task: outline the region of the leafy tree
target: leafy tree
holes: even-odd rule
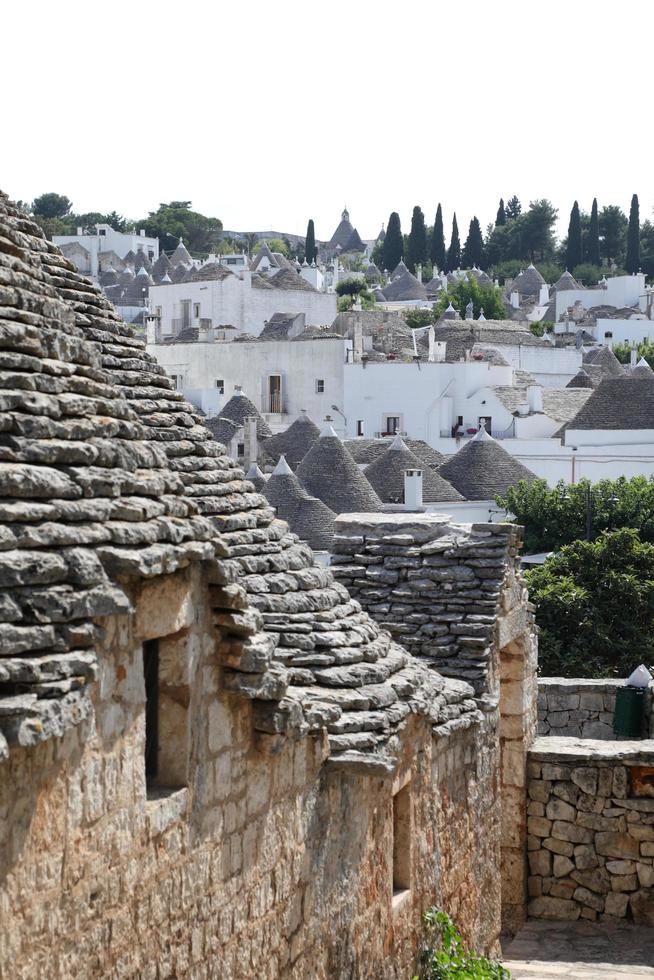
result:
[[[595,286],[597,283],[607,271],[599,266],[592,265],[588,263],[583,263],[569,270],[573,275],[576,280],[586,286]]]
[[[334,289],[339,296],[356,296],[367,291],[367,285],[365,280],[356,278],[347,278],[339,281]]]
[[[446,258],[446,271],[454,271],[460,267],[461,259],[461,254],[460,241],[456,213],[454,213],[453,218],[451,238],[449,247]]]
[[[536,605],[536,617],[539,628],[539,662],[543,674],[577,677],[625,676],[640,662],[651,663],[654,659],[654,546],[649,542],[642,542],[636,529],[624,527],[614,531],[604,531],[593,541],[578,540],[566,546],[526,576],[531,600]]]
[[[578,203],[575,199],[571,212],[569,221],[567,245],[565,262],[567,270],[572,270],[580,264],[582,260],[582,238],[581,221]]]
[[[471,300],[473,304],[473,317],[478,318],[483,307],[485,319],[503,319],[507,316],[501,290],[493,285],[480,285],[474,275],[470,274],[439,293],[438,301],[435,305],[435,320],[440,317],[450,303],[463,317],[468,304]]]
[[[639,215],[639,207],[638,196],[634,194],[631,200],[627,234],[627,247],[625,263],[625,267],[628,273],[633,274],[638,273],[640,266],[640,238]]]
[[[599,226],[598,205],[597,198],[593,198],[589,225],[584,244],[584,261],[594,266],[600,266],[601,262],[600,255]]]
[[[146,230],[147,234],[158,237],[161,249],[174,247],[175,239],[183,238],[186,246],[191,254],[202,256],[215,249],[222,237],[222,223],[219,219],[203,215],[190,209],[190,202],[173,201],[168,204],[161,204],[156,212],[151,212],[146,220],[140,223]]]
[[[510,198],[505,207],[505,215],[507,220],[514,220],[520,216],[522,210],[520,200],[515,195]]]
[[[390,272],[395,268],[402,258],[404,253],[404,241],[402,235],[400,218],[398,212],[392,212],[389,218],[385,237],[382,248],[382,267]]]
[[[462,263],[464,268],[471,268],[473,265],[483,269],[485,264],[484,243],[480,223],[475,215],[470,222],[468,235],[462,251]]]
[[[521,246],[523,253],[520,257],[529,258],[532,262],[554,255],[554,226],[559,212],[547,199],[531,200],[528,212],[516,219],[520,227],[521,237]]]
[[[651,281],[654,276],[654,224],[647,219],[641,227],[640,240],[640,255],[641,269]]]
[[[420,207],[416,205],[413,210],[410,233],[408,237],[406,254],[407,258],[407,265],[411,272],[415,273],[417,265],[424,265],[427,259],[427,239],[424,215]]]
[[[555,550],[589,534],[593,538],[603,531],[623,527],[635,528],[643,540],[654,543],[654,477],[647,478],[640,476],[631,478],[621,477],[614,481],[604,480],[592,485],[586,479],[570,486],[561,480],[555,488],[549,488],[544,480],[537,480],[529,485],[523,483],[508,490],[505,496],[496,498],[498,505],[513,515],[516,523],[524,526],[524,548],[527,553]]]
[[[442,208],[439,202],[437,209],[431,239],[431,246],[430,253],[433,266],[437,268],[441,271],[445,270],[446,260],[446,252],[443,223]]]
[[[426,326],[434,322],[435,318],[433,309],[413,308],[408,310],[403,314],[403,318],[410,328],[414,329]]]
[[[654,369],[654,344],[648,337],[637,343],[636,351],[637,359],[644,358],[650,366]],[[627,341],[616,344],[613,348],[613,352],[619,361],[624,364],[629,364],[631,356],[631,344]]]
[[[609,265],[613,262],[619,265],[623,265],[627,225],[627,219],[620,208],[614,204],[602,208],[599,217],[600,245],[601,256]]]
[[[550,333],[554,327],[554,322],[549,320],[543,320],[539,321],[531,321],[529,324],[529,330],[534,336],[541,337],[545,335],[545,333]]]
[[[495,222],[495,225],[499,227],[506,225],[506,215],[504,206],[504,202],[501,197],[500,200]]]
[[[311,265],[316,260],[317,254],[317,250],[315,242],[315,231],[313,219],[309,219],[307,227],[305,246],[305,257],[308,264]]]
[[[280,253],[286,257],[289,255],[289,247],[287,241],[279,238],[267,239],[268,246],[271,252]]]
[[[32,205],[32,211],[34,215],[43,218],[62,218],[68,214],[72,208],[72,202],[67,196],[52,192],[48,192],[41,195],[35,199]]]

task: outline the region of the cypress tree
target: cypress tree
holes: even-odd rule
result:
[[[581,221],[578,203],[575,199],[570,215],[566,253],[566,267],[571,273],[582,261],[582,240]]]
[[[585,258],[588,263],[597,266],[601,265],[600,254],[599,229],[598,206],[597,200],[595,197],[593,200],[588,231],[587,235],[585,251]]]
[[[481,227],[478,219],[475,215],[470,222],[468,235],[463,248],[462,257],[462,263],[464,268],[470,268],[474,265],[482,269],[484,263],[484,245]]]
[[[444,236],[443,220],[441,204],[439,203],[437,209],[435,220],[432,233],[431,246],[430,254],[433,266],[440,271],[445,270],[446,260],[446,252]]]
[[[504,202],[501,197],[500,200],[495,223],[498,227],[506,224],[506,215],[504,207]]]
[[[415,206],[412,213],[411,230],[408,237],[406,254],[408,267],[412,273],[415,273],[417,265],[424,265],[427,259],[427,240],[424,214],[419,206]]]
[[[456,213],[454,213],[453,218],[451,240],[446,259],[446,271],[450,272],[454,271],[460,267],[461,259],[461,254],[460,241]]]
[[[640,266],[640,246],[639,239],[640,235],[639,220],[639,206],[638,197],[635,193],[632,197],[628,223],[627,236],[627,248],[625,266],[627,272],[631,274],[638,273]]]
[[[305,255],[307,263],[310,265],[316,260],[317,255],[317,251],[315,243],[315,232],[313,219],[309,219],[307,229],[305,247]]]
[[[391,273],[402,258],[404,250],[404,242],[402,234],[400,218],[398,212],[392,212],[389,218],[382,251],[382,267]]]

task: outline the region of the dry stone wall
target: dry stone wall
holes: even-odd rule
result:
[[[640,924],[654,926],[654,741],[610,742],[552,737],[538,738],[529,755],[528,819],[529,901],[528,912],[531,917],[563,920],[628,918]]]
[[[555,736],[613,740],[616,736],[613,730],[613,720],[617,690],[624,685],[624,680],[600,679],[572,679],[556,677],[540,677],[538,683],[538,734]],[[645,693],[645,707],[642,737],[654,736],[654,715],[652,711],[652,693],[654,685]]]

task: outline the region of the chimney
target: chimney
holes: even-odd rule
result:
[[[423,280],[422,275],[422,265],[418,264],[416,270],[416,277],[421,284]]]
[[[520,296],[517,290],[513,290],[510,295],[510,300],[511,306],[515,309],[520,309]]]
[[[435,355],[434,360],[438,363],[445,363],[446,359],[446,348],[447,346],[446,341],[436,341],[434,347],[435,345]]]
[[[435,353],[435,333],[434,326],[430,324],[428,332],[428,341],[429,345],[428,350],[428,361],[432,363],[436,360]]]
[[[79,226],[76,228],[76,232],[77,236],[82,236],[83,234],[83,227]]]
[[[423,509],[423,471],[419,469],[408,469],[404,471],[404,509],[408,511],[418,511]]]
[[[145,317],[146,333],[146,342],[148,345],[162,342],[161,341],[161,330],[159,318],[155,315],[150,314]]]
[[[140,237],[145,237],[146,233],[145,229],[143,228],[139,230],[139,233]]]
[[[539,301],[539,305],[543,306],[548,305],[549,301],[549,288],[546,283],[540,286]]]
[[[213,343],[215,339],[215,332],[211,320],[201,318],[199,321],[198,338],[198,342]]]
[[[361,317],[358,312],[354,314],[354,325],[353,329],[354,339],[353,358],[354,362],[360,362],[363,351],[363,328],[361,320]]]
[[[632,345],[630,351],[630,367],[632,370],[636,367],[637,361],[637,349],[635,345]]]
[[[539,385],[529,385],[527,388],[527,399],[530,412],[543,412],[542,387]]]
[[[256,462],[258,454],[257,419],[256,416],[249,416],[244,419],[244,451],[245,463],[249,465]]]

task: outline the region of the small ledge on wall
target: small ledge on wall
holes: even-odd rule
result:
[[[148,831],[151,838],[159,835],[168,829],[174,824],[186,818],[189,804],[189,792],[187,787],[173,788],[153,787],[148,793],[145,809]]]

